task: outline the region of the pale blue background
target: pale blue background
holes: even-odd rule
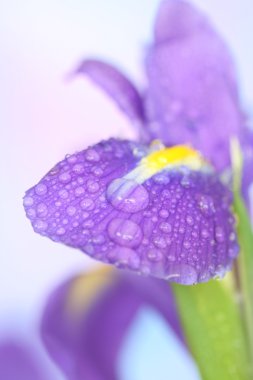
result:
[[[105,0],[0,0],[0,46],[1,54],[0,85],[1,171],[1,229],[0,294],[0,337],[14,331],[26,337],[38,320],[43,303],[49,291],[67,275],[95,265],[92,261],[80,253],[53,243],[34,234],[24,215],[21,199],[24,191],[40,179],[43,174],[67,153],[83,148],[88,144],[110,136],[134,137],[134,133],[125,119],[104,95],[85,81],[66,82],[66,75],[82,57],[91,56],[102,57],[116,64],[140,85],[145,81],[141,64],[152,35],[152,24],[159,1],[155,0]],[[246,110],[252,115],[253,95],[253,23],[253,0],[195,0],[194,2],[207,11],[216,26],[226,39],[235,57],[243,102]],[[122,355],[121,366],[124,370],[124,380],[144,380],[155,379],[148,365],[138,376],[132,372],[137,354],[132,350],[134,338],[138,344],[138,350],[149,349],[144,338],[147,332],[139,327],[156,323],[157,331],[161,331],[160,337],[145,338],[160,348],[154,351],[164,365],[171,361],[171,374],[164,378],[185,379],[177,376],[175,354],[183,355],[170,334],[162,333],[163,327],[154,315],[146,312],[143,323],[137,321],[126,350]]]

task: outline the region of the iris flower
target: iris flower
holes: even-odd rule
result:
[[[182,348],[186,349],[185,343],[177,313],[175,302],[171,290],[164,281],[148,278],[143,279],[137,276],[109,270],[104,268],[93,272],[76,276],[64,283],[52,292],[46,306],[42,320],[41,329],[43,341],[51,357],[63,371],[68,379],[77,380],[85,379],[94,380],[115,380],[120,378],[120,369],[119,365],[120,357],[129,333],[139,312],[147,308],[156,311],[172,331]]]
[[[232,60],[226,46],[203,15],[186,2],[170,0],[162,3],[155,25],[155,39],[147,54],[146,64],[148,84],[142,97],[133,84],[116,69],[107,64],[94,60],[85,60],[76,72],[88,75],[111,95],[122,109],[140,129],[139,142],[110,139],[68,156],[54,167],[37,185],[27,191],[24,200],[25,211],[35,231],[56,241],[81,250],[95,259],[146,275],[153,276],[186,285],[205,282],[214,277],[222,277],[230,268],[239,251],[234,226],[234,218],[231,210],[232,195],[228,185],[223,183],[220,171],[230,166],[229,141],[235,134],[242,144],[247,145],[245,121],[239,104]],[[246,167],[253,151],[244,147],[249,156],[246,160]],[[250,176],[246,175],[246,190]]]

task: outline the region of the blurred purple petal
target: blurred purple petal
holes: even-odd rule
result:
[[[106,92],[116,103],[119,107],[131,120],[140,124],[143,122],[143,111],[142,100],[137,90],[127,77],[120,72],[120,71],[109,64],[101,61],[88,59],[90,60],[84,60],[80,65],[77,70],[77,74],[85,74]]]
[[[156,43],[166,42],[171,39],[188,37],[190,33],[190,35],[197,33],[201,30],[212,31],[205,16],[199,11],[194,8],[190,3],[186,1],[170,0],[165,0],[161,2],[157,15],[154,28],[154,34]]]
[[[199,150],[214,164],[217,169],[223,169],[229,165],[229,140],[232,135],[239,136],[244,122],[239,104],[233,63],[227,48],[221,38],[215,32],[201,13],[189,4],[183,1],[167,1],[162,5],[155,28],[156,39],[147,56],[147,74],[149,82],[146,97],[146,108],[148,123],[147,127],[150,134],[150,139],[159,138],[167,145],[190,143]]]
[[[191,170],[186,167],[172,168],[160,172],[141,182],[135,176],[137,171],[141,177],[147,174],[143,162],[147,162],[149,148],[133,142],[110,139],[66,158],[55,166],[36,186],[27,191],[24,201],[24,207],[35,231],[52,239],[83,251],[95,259],[144,274],[153,276],[188,285],[209,280],[212,276],[221,276],[231,268],[233,259],[237,256],[238,248],[234,231],[234,220],[230,210],[232,199],[231,193],[213,173]]]
[[[25,345],[11,341],[7,341],[0,344],[0,379],[3,380],[49,380],[49,377],[46,376],[45,371],[43,364],[39,362],[33,350],[29,347]]]
[[[46,307],[42,323],[42,336],[45,344],[51,356],[70,378],[74,380],[88,379],[93,380],[115,380],[119,378],[117,372],[117,360],[129,328],[138,312],[144,306],[151,306],[164,317],[179,339],[183,342],[182,334],[173,297],[170,289],[165,282],[153,279],[146,279],[131,275],[107,274],[111,279],[111,283],[101,287],[96,293],[92,290],[93,275],[97,277],[99,272],[73,278],[53,292]],[[78,314],[74,308],[70,309],[71,297],[75,296],[75,290],[77,282],[79,289],[79,301],[81,305],[86,296],[90,301],[83,307],[78,308]],[[87,295],[87,288],[91,290],[93,296]]]

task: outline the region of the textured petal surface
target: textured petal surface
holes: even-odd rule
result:
[[[42,334],[43,340],[51,356],[70,378],[76,380],[87,378],[91,380],[117,380],[117,359],[131,324],[141,307],[150,306],[162,315],[180,340],[183,340],[174,300],[170,289],[165,282],[153,279],[147,279],[131,275],[106,274],[111,277],[111,283],[93,293],[85,307],[78,307],[78,314],[71,306],[71,298],[76,297],[76,288],[78,283],[78,298],[81,305],[87,296],[87,289],[93,281],[92,275],[97,278],[97,273],[89,273],[88,275],[78,276],[65,283],[53,292],[46,307],[42,323]]]
[[[26,346],[22,344],[11,341],[7,341],[0,344],[0,378],[3,380],[49,380],[49,377],[46,376],[45,371],[41,363],[38,362],[37,359],[31,349]]]
[[[147,125],[150,135],[150,139],[159,138],[167,145],[172,145],[182,143],[191,143],[195,148],[200,150],[218,169],[223,169],[229,165],[229,138],[234,135],[239,136],[241,127],[244,122],[239,105],[235,80],[233,63],[227,48],[220,37],[212,29],[205,17],[189,4],[183,1],[168,1],[163,4],[158,16],[155,28],[156,39],[148,54],[146,65],[149,85],[147,90],[146,99]]]
[[[135,169],[142,156],[147,154],[147,148],[132,142],[111,139],[68,157],[57,165],[34,187],[27,192],[24,201],[27,216],[31,220],[34,230],[54,240],[79,249],[98,260],[115,265],[120,268],[132,270],[145,275],[151,275],[183,284],[190,284],[205,281],[214,276],[220,276],[231,267],[232,260],[237,256],[238,248],[234,231],[234,220],[230,210],[232,198],[230,191],[224,186],[214,174],[191,171],[185,168],[162,171],[140,184],[125,177]]]
[[[127,77],[124,75],[117,69],[107,63],[101,61],[95,60],[86,60],[81,63],[77,70],[77,74],[85,74],[106,92],[110,95],[122,111],[131,119],[136,122],[142,123],[143,119],[143,111],[142,100],[137,90]]]

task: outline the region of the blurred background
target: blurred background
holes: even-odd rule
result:
[[[84,56],[101,58],[116,65],[141,87],[145,80],[142,63],[148,46],[152,39],[153,22],[160,0],[127,1],[103,0],[0,0],[0,40],[1,62],[0,78],[1,174],[1,207],[0,294],[0,341],[10,335],[25,337],[38,347],[55,380],[64,378],[47,357],[36,333],[42,309],[50,290],[70,275],[98,265],[80,252],[54,243],[34,233],[24,213],[22,199],[25,190],[33,185],[57,162],[67,154],[83,149],[88,145],[110,136],[135,137],[135,132],[129,123],[109,99],[87,80],[80,78],[70,81],[68,75]],[[134,326],[129,344],[121,357],[122,380],[146,380],[156,378],[160,380],[171,378],[184,379],[199,379],[193,363],[183,359],[185,353],[169,331],[165,332],[161,321],[153,315],[142,315]],[[249,115],[253,115],[253,53],[252,46],[253,24],[253,0],[193,0],[194,4],[205,10],[218,30],[227,42],[235,58],[242,101],[245,109]],[[153,356],[153,360],[162,373],[152,373],[152,366],[144,361],[153,346],[159,347],[159,359]],[[170,368],[170,376],[164,375],[164,368]]]

